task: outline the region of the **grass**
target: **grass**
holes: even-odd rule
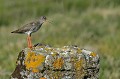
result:
[[[32,35],[32,38],[33,44],[39,43],[37,42],[48,44],[55,47],[61,47],[65,45],[76,45],[82,48],[84,48],[98,52],[101,58],[100,73],[100,79],[119,79],[120,77],[119,72],[120,74],[120,57],[119,59],[120,51],[120,44],[119,46],[120,40],[120,1],[118,0],[86,0],[88,1],[80,0],[60,0],[50,0],[52,1],[46,0],[24,0],[26,1],[20,0],[0,0],[0,79],[8,79],[10,75],[14,70],[15,66],[15,62],[17,58],[18,53],[27,46],[26,41],[26,35],[22,35],[12,34],[10,32],[27,23],[38,18],[42,15],[46,15],[49,19],[53,21],[53,24],[45,23],[41,29],[39,31]]]

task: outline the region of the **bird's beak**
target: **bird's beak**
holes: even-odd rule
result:
[[[52,24],[53,22],[49,20],[47,20],[45,21]]]

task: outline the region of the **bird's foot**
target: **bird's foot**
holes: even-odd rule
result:
[[[29,47],[32,51],[34,48],[33,46],[28,46],[28,49]]]

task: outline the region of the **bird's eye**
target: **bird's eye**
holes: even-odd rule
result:
[[[43,19],[46,19],[45,15],[44,17],[43,15]]]

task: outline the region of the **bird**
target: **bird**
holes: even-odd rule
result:
[[[41,16],[40,19],[36,20],[37,21],[31,22],[29,23],[24,25],[18,29],[14,31],[10,32],[12,33],[23,34],[27,34],[28,36],[27,35],[27,40],[28,48],[32,49],[33,48],[31,40],[31,34],[38,31],[41,27],[43,23],[47,20],[46,16]]]

